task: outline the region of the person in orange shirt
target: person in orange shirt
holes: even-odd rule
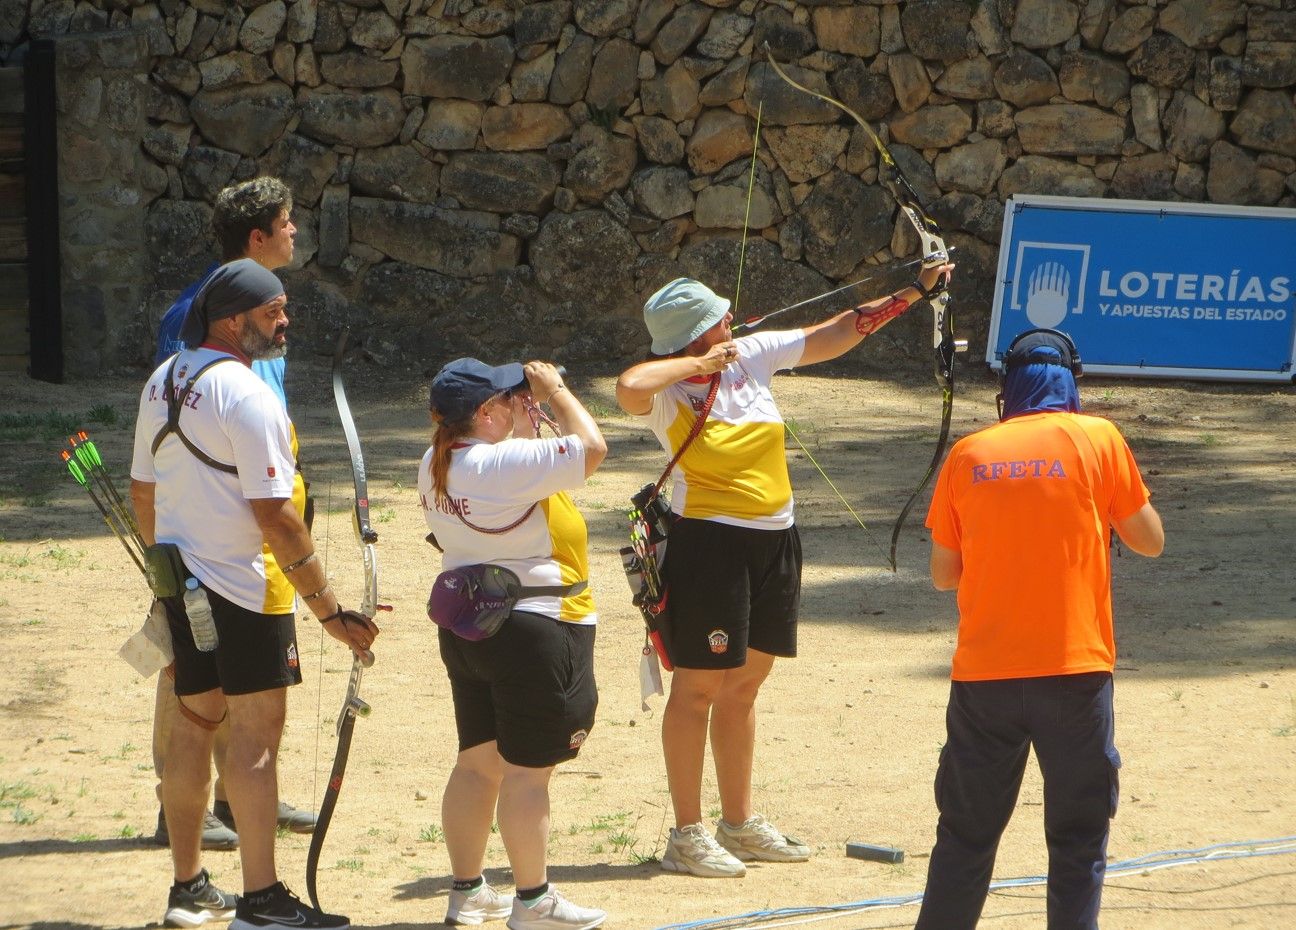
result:
[[[1044,780],[1044,817],[1049,859],[1047,911],[1049,930],[1097,928],[1110,819],[1116,811],[1120,758],[1114,743],[1112,687],[1115,653],[1111,600],[1110,536],[1112,527],[1130,550],[1154,558],[1164,547],[1163,527],[1129,448],[1116,426],[1105,419],[1081,414],[1076,381],[1083,368],[1073,340],[1056,330],[1032,329],[1015,338],[1004,355],[1000,422],[964,438],[955,445],[940,472],[926,524],[932,532],[931,575],[937,590],[957,590],[959,625],[947,714],[947,736],[934,782],[939,818],[917,930],[975,929],[987,894],[997,846],[1014,808],[1030,748],[1034,747]]]

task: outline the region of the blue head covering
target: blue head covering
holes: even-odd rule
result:
[[[1079,358],[1071,341],[1060,333],[1049,330],[1034,330],[1018,335],[1003,358],[1005,372],[1000,397],[1002,404],[1001,420],[1026,414],[1051,411],[1079,413],[1081,407],[1074,371],[1080,367]]]

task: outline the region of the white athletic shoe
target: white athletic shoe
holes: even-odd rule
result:
[[[593,930],[603,924],[607,913],[598,909],[581,907],[565,899],[552,886],[545,895],[529,907],[515,897],[512,904],[512,912],[507,922],[508,930]]]
[[[678,829],[672,828],[665,853],[661,861],[662,870],[691,874],[700,877],[742,877],[746,872],[746,867],[717,842],[706,830],[700,822]]]
[[[805,862],[812,856],[809,846],[796,839],[783,835],[760,814],[755,814],[739,825],[733,827],[723,820],[718,822],[715,838],[717,843],[739,860],[748,861],[756,860],[774,862]]]
[[[450,891],[446,916],[444,922],[448,925],[478,925],[486,921],[508,918],[512,911],[511,898],[498,892],[487,883],[483,883],[473,894],[453,889]]]

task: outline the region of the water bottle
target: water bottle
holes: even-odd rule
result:
[[[195,577],[186,579],[184,597],[185,612],[189,620],[191,631],[196,647],[203,652],[210,652],[216,649],[218,642],[218,636],[209,600],[206,591]]]

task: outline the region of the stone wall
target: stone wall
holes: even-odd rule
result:
[[[149,331],[171,298],[211,260],[214,247],[202,236],[214,194],[228,182],[268,171],[288,180],[297,198],[298,256],[287,274],[296,345],[325,352],[343,321],[359,331],[372,355],[433,366],[457,354],[546,356],[588,369],[609,370],[647,348],[637,309],[649,292],[680,273],[700,277],[732,297],[744,218],[750,225],[740,315],[779,307],[854,280],[915,251],[914,238],[877,183],[877,156],[862,132],[835,110],[780,83],[759,51],[766,42],[797,80],[849,103],[877,127],[957,249],[956,326],[982,353],[1004,200],[1018,192],[1290,206],[1296,202],[1296,0],[588,0],[0,0],[0,59],[18,60],[28,37],[130,31],[144,44],[148,78],[138,82],[141,124],[117,127],[138,196],[64,197],[64,236],[102,237],[99,257],[65,255],[65,275],[79,276],[81,301],[68,300],[74,319],[102,274],[138,274],[133,288],[106,279],[98,295],[109,335],[98,343],[100,367],[145,360]],[[928,316],[922,311],[892,324],[866,359],[923,358]],[[67,120],[99,106],[93,80],[68,82]],[[757,111],[761,144],[748,216],[747,188]],[[883,270],[885,282],[864,288],[869,295],[912,274]],[[64,166],[78,162],[64,133]],[[145,244],[114,233],[139,227]]]

